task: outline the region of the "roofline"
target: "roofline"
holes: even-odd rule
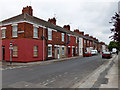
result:
[[[97,41],[85,36],[72,31],[66,29],[60,26],[56,25],[53,24],[49,22],[34,16],[31,16],[25,13],[24,14],[20,14],[16,16],[10,18],[2,21],[0,22],[0,26],[3,26],[2,22],[3,23],[4,23],[11,20],[20,16],[24,16],[21,18],[22,19],[17,21],[16,19],[14,22],[10,21],[13,23],[7,23],[10,24],[21,22],[27,22],[25,21],[30,22],[31,22],[31,23],[40,25],[40,27],[43,27],[46,28],[44,27],[49,28],[53,27],[51,28],[56,30],[55,27],[58,28],[57,31],[69,34],[74,35],[79,37],[83,37],[81,38],[89,40],[96,42],[97,43],[100,41]],[[39,24],[32,21],[27,20],[27,17],[33,18],[41,21],[42,23],[43,21],[46,25]],[[50,25],[52,27],[49,27],[49,23]],[[6,25],[8,24],[3,24],[5,25]]]

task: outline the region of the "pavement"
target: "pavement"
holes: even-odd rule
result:
[[[0,62],[0,65],[3,66],[13,67],[18,66],[22,66],[35,65],[37,64],[42,65],[50,64],[51,63],[64,61],[69,60],[80,58],[83,56],[75,56],[73,57],[66,58],[56,59],[44,61],[43,61],[29,62],[25,63],[19,62],[12,62],[12,64],[9,63],[11,62],[8,62],[4,61]]]
[[[108,79],[108,83],[106,84],[101,84],[100,88],[118,88],[118,60],[116,59],[113,65],[110,70],[109,70],[107,75],[104,77]]]

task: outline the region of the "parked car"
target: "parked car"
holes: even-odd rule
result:
[[[88,52],[84,52],[83,57],[89,56],[87,57],[92,56],[92,54]]]
[[[93,55],[97,55],[98,53],[98,51],[96,50],[91,50],[91,54]]]
[[[112,54],[109,52],[103,52],[102,57],[103,58],[112,58]]]

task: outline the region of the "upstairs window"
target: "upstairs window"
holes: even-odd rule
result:
[[[62,33],[62,40],[64,43],[64,33]]]
[[[86,45],[86,40],[84,40],[84,44]]]
[[[68,35],[68,40],[70,43],[70,35]]]
[[[48,29],[48,40],[52,40],[52,30],[50,29]]]
[[[5,38],[6,36],[6,32],[5,34],[6,30],[4,28],[2,31],[2,38]]]
[[[36,27],[34,27],[33,32],[33,38],[38,38],[38,28]]]
[[[13,47],[13,56],[16,57],[18,56],[18,47],[19,46],[15,45]]]
[[[17,33],[18,29],[17,28],[17,24],[16,24],[12,26],[12,37],[17,37]]]
[[[77,42],[77,36],[76,38],[76,44]]]
[[[87,46],[89,46],[89,41],[87,41]]]

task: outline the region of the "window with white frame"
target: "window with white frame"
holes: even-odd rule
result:
[[[36,45],[34,45],[33,50],[33,56],[36,57],[38,56],[38,46]]]
[[[86,40],[84,40],[84,44],[86,45]]]
[[[33,38],[38,38],[38,29],[39,28],[35,27],[33,29]]]
[[[76,44],[77,42],[77,36],[76,38]]]
[[[62,55],[65,55],[65,51],[63,46],[62,49]]]
[[[19,46],[15,45],[13,47],[13,56],[16,57],[18,56],[18,47]]]
[[[87,39],[87,46],[89,46],[89,41]]]
[[[48,29],[48,40],[52,40],[52,30],[50,29]]]
[[[48,57],[52,57],[52,45],[50,43],[48,46]]]
[[[80,49],[80,54],[81,52],[81,47]]]
[[[70,35],[68,35],[68,39],[70,43]]]
[[[2,38],[5,38],[6,36],[5,32],[7,31],[4,29],[2,31]]]
[[[13,25],[12,28],[12,37],[17,37],[17,33],[18,29],[17,30],[17,25]]]
[[[64,43],[64,33],[62,33],[62,40]]]
[[[77,53],[77,46],[76,48],[76,55]]]

